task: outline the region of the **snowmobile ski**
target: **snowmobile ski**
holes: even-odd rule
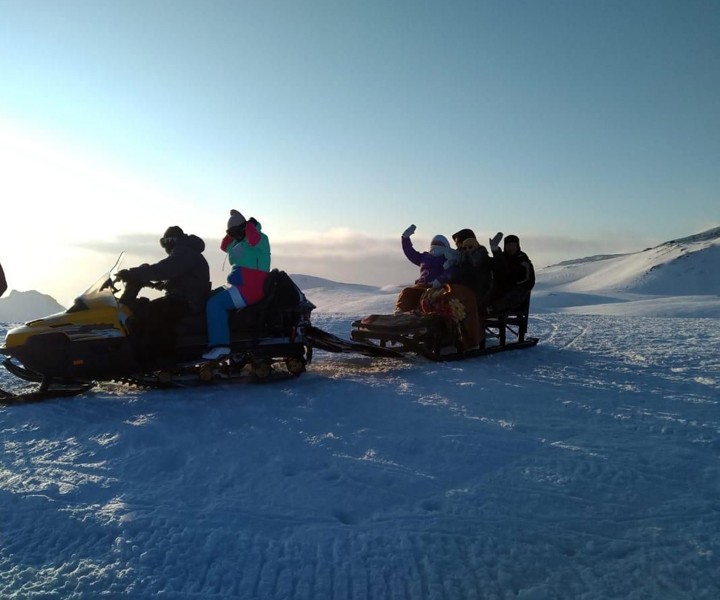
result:
[[[33,403],[58,398],[77,396],[90,390],[96,385],[92,382],[85,383],[59,384],[49,386],[46,388],[41,385],[37,390],[15,393],[0,389],[0,405],[13,405]]]

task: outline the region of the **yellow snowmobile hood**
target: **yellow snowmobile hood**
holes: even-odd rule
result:
[[[127,335],[125,322],[130,313],[129,309],[122,304],[118,305],[110,295],[103,297],[96,297],[84,304],[82,309],[77,309],[77,304],[67,311],[59,313],[31,321],[8,331],[5,342],[6,353],[12,355],[13,350],[26,344],[29,338],[40,335],[62,333],[71,341],[82,341],[113,337],[123,337]]]

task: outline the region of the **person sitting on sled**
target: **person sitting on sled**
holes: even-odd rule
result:
[[[227,286],[213,294],[207,303],[206,309],[208,333],[208,351],[201,357],[206,360],[216,360],[230,354],[230,330],[228,316],[228,310],[241,309],[258,302],[264,298],[264,284],[270,270],[271,258],[269,239],[261,230],[260,222],[251,217],[248,221],[239,211],[232,209],[228,220],[226,235],[221,244],[221,249],[227,253],[232,268],[227,280]]]
[[[116,276],[118,280],[125,282],[125,289],[119,301],[131,307],[134,313],[128,324],[132,335],[139,343],[144,358],[173,355],[175,346],[175,326],[182,317],[203,312],[211,288],[209,266],[203,254],[205,243],[199,236],[185,234],[180,226],[171,226],[165,231],[159,243],[169,256],[154,264],[147,264],[119,271]],[[165,290],[165,296],[150,301],[136,298],[141,288],[147,286]]]
[[[526,302],[535,283],[535,273],[533,265],[527,254],[521,250],[518,235],[507,235],[504,240],[504,250],[499,248],[499,244],[503,234],[499,232],[490,241],[491,248],[493,255],[495,284],[488,312],[493,315],[519,308]]]
[[[450,258],[448,264],[452,264],[455,268],[453,282],[462,283],[471,289],[476,293],[478,306],[485,308],[491,296],[493,283],[493,271],[494,263],[486,248],[478,242],[474,232],[470,229],[463,229],[452,235],[457,248],[455,256]]]
[[[447,253],[448,259],[446,266],[452,266],[448,296],[448,301],[458,300],[464,308],[464,316],[459,322],[463,348],[466,351],[484,347],[485,334],[484,317],[486,303],[490,292],[492,281],[491,260],[485,247],[480,245],[471,229],[463,229],[452,235],[458,251]]]
[[[410,262],[420,267],[420,275],[414,285],[403,289],[398,296],[395,307],[395,314],[414,311],[418,309],[422,295],[428,289],[432,287],[439,288],[449,280],[450,274],[445,267],[446,258],[445,254],[449,247],[449,242],[445,236],[438,234],[433,237],[428,251],[420,252],[414,248],[410,238],[416,230],[416,226],[412,224],[401,234],[401,240],[403,252]]]

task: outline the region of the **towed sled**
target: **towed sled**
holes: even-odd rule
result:
[[[332,352],[360,353],[371,356],[402,356],[394,350],[360,342],[344,340],[312,326],[310,317],[314,306],[285,272],[274,270],[268,275],[264,300],[242,310],[230,313],[231,354],[218,361],[205,361],[199,358],[208,346],[205,313],[184,318],[176,325],[173,356],[153,356],[146,341],[134,336],[132,325],[133,303],[119,302],[119,284],[115,276],[122,260],[122,254],[116,264],[76,299],[71,307],[65,311],[26,323],[9,331],[0,353],[6,355],[2,364],[11,374],[36,385],[32,390],[16,393],[0,389],[0,404],[14,404],[38,401],[59,396],[72,396],[88,391],[98,382],[121,382],[146,387],[176,387],[233,381],[241,379],[264,380],[300,376],[311,362],[314,348]]]
[[[459,320],[448,305],[436,305],[432,311],[405,313],[390,315],[370,315],[352,323],[351,339],[366,344],[374,344],[377,348],[394,350],[400,353],[414,353],[434,361],[449,361],[460,360],[507,351],[532,347],[538,343],[538,338],[527,336],[530,297],[517,309],[484,316],[485,340],[478,348],[464,349]]]

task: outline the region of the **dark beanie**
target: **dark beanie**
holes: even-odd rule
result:
[[[476,238],[475,233],[471,229],[465,228],[453,234],[452,237],[456,244],[460,245],[467,239],[472,238]]]
[[[512,235],[507,235],[504,239],[504,243],[513,242],[517,243],[519,246],[519,239],[517,235],[516,235],[510,234]]]
[[[170,226],[165,232],[163,236],[165,238],[176,238],[180,237],[185,234],[182,229],[178,226]]]

